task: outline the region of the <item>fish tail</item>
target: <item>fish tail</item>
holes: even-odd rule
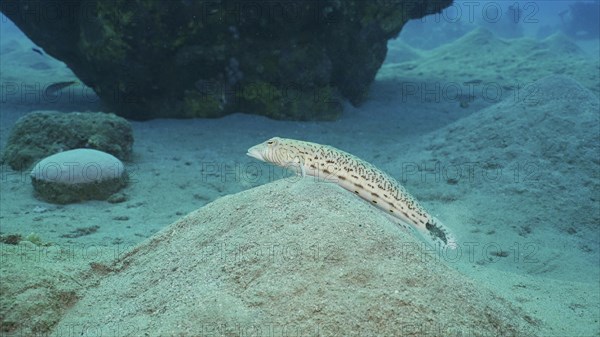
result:
[[[454,235],[452,233],[444,224],[435,217],[431,217],[430,221],[427,222],[424,229],[421,226],[421,234],[431,241],[435,244],[440,244],[442,247],[450,249],[457,249],[457,242]]]

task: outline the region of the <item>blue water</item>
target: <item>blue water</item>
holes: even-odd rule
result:
[[[278,121],[241,112],[217,119],[131,121],[135,139],[132,160],[124,163],[132,182],[125,188],[126,202],[90,201],[59,206],[36,198],[28,171],[15,171],[1,164],[0,231],[2,235],[0,336],[35,335],[34,331],[48,332],[91,286],[84,273],[103,264],[118,260],[141,243],[183,216],[223,196],[234,194],[292,174],[246,157],[247,148],[277,136],[331,145],[364,159],[397,179],[429,210],[455,232],[460,245],[457,255],[442,255],[440,261],[497,294],[530,317],[539,336],[600,336],[600,171],[598,94],[600,89],[598,21],[581,21],[567,26],[572,2],[457,2],[441,14],[408,22],[397,39],[388,41],[388,55],[364,103],[357,107],[342,101],[343,112],[339,120],[328,122]],[[55,101],[40,98],[31,85],[78,80],[65,64],[44,53],[3,15],[0,16],[0,153],[6,148],[9,136],[19,118],[38,110],[69,112],[104,111],[95,92],[79,83],[63,90]],[[493,49],[486,53],[483,45],[468,44],[469,37],[488,36]],[[481,59],[453,59],[457,54],[470,51]],[[71,300],[56,300],[55,292],[74,294]],[[21,244],[7,243],[9,235],[20,235]],[[504,53],[511,50],[521,53],[508,60]],[[132,335],[112,330],[111,335]],[[487,67],[478,61],[490,59]]]

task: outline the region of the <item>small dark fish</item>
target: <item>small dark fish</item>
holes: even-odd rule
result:
[[[44,54],[41,49],[33,47],[32,50],[33,51],[43,56],[44,56]]]
[[[483,81],[479,79],[476,79],[472,80],[464,82],[465,85],[472,84],[481,84]]]
[[[47,87],[45,91],[44,92],[46,96],[51,96],[63,89],[76,83],[78,83],[75,81],[68,81],[64,82],[60,82],[54,83]]]

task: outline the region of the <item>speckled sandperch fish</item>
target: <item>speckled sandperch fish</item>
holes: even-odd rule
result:
[[[275,137],[248,149],[247,155],[262,161],[285,167],[293,168],[302,176],[313,176],[328,181],[334,182],[349,191],[368,201],[400,221],[401,226],[414,228],[433,244],[439,243],[442,247],[455,248],[456,244],[454,237],[450,232],[441,222],[431,215],[393,178],[373,165],[353,155],[333,147],[304,141]]]

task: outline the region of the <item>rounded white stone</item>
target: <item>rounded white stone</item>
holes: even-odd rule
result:
[[[100,151],[92,149],[75,149],[57,153],[45,158],[36,164],[31,173],[32,178],[46,182],[70,185],[95,183],[122,177],[125,171],[124,164],[117,158],[110,154]]]

